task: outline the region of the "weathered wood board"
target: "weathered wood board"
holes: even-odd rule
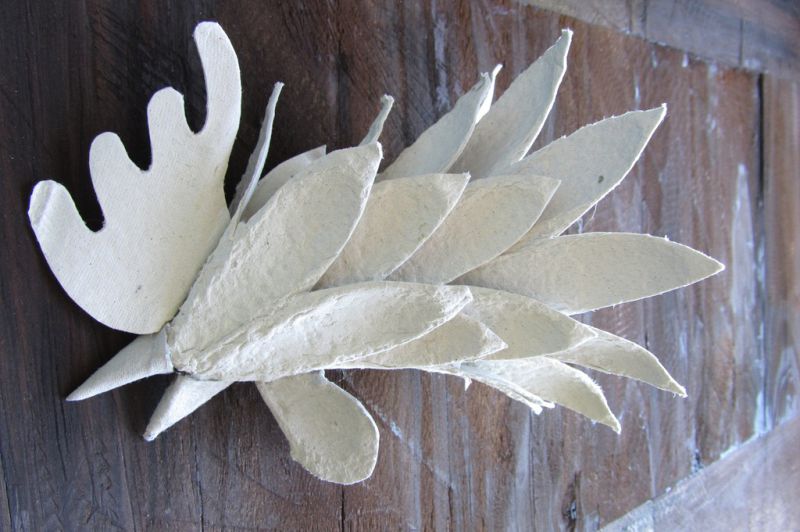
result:
[[[668,45],[703,58],[719,62],[724,65],[745,68],[795,80],[800,74],[800,55],[797,44],[800,33],[800,4],[789,0],[545,0],[521,0],[525,3],[552,10],[590,23],[612,28],[644,38],[649,41]]]
[[[308,2],[137,2],[108,4],[92,0],[86,3],[8,2],[2,19],[3,41],[0,55],[0,158],[3,248],[0,275],[0,529],[351,529],[410,529],[595,528],[623,515],[744,441],[797,414],[798,216],[798,85],[693,59],[682,52],[547,11],[511,2]],[[722,275],[689,289],[596,313],[582,319],[648,346],[689,390],[685,401],[636,383],[595,374],[624,426],[620,436],[560,408],[537,416],[478,384],[465,391],[460,380],[411,372],[347,372],[333,377],[364,400],[381,427],[381,453],[375,475],[362,485],[343,488],[315,480],[289,458],[288,445],[252,386],[236,385],[150,444],[139,436],[168,379],[154,378],[82,403],[66,404],[63,398],[131,337],[100,326],[69,300],[48,269],[26,220],[27,199],[36,180],[52,178],[65,183],[92,228],[103,224],[86,169],[89,143],[100,131],[117,131],[140,166],[149,163],[145,110],[150,94],[168,84],[185,93],[191,126],[200,127],[204,111],[202,73],[190,37],[196,22],[211,19],[221,22],[239,54],[244,84],[243,120],[229,170],[229,186],[241,174],[256,139],[261,111],[274,81],[285,81],[268,166],[314,146],[342,147],[359,142],[386,92],[397,98],[383,138],[389,159],[439,116],[486,70],[502,61],[499,90],[553,42],[563,26],[576,30],[567,76],[537,146],[603,117],[667,102],[670,114],[628,179],[574,230],[626,230],[664,235],[713,255],[729,266]]]
[[[669,492],[645,504],[604,528],[605,532],[617,532],[636,530],[796,530],[800,525],[800,516],[794,508],[793,496],[780,496],[781,493],[794,494],[800,492],[800,461],[785,459],[795,453],[800,431],[800,419],[795,418],[765,435],[738,448],[724,459],[714,463],[700,473],[680,482]]]

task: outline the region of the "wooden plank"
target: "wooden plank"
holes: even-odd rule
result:
[[[722,71],[697,61],[684,62],[683,54],[597,31],[589,31],[577,45],[557,109],[555,135],[565,134],[578,125],[631,108],[646,108],[667,102],[668,116],[639,163],[623,185],[588,217],[581,230],[618,230],[651,232],[703,249],[728,264],[727,272],[705,283],[641,303],[625,305],[595,314],[591,321],[648,346],[687,387],[691,399],[683,401],[614,379],[604,379],[612,407],[624,412],[622,442],[606,447],[597,442],[574,452],[587,457],[583,468],[573,467],[580,490],[575,505],[583,510],[575,526],[593,526],[632,502],[631,493],[620,494],[612,485],[632,483],[631,492],[654,496],[699,465],[716,459],[725,449],[752,436],[761,374],[752,365],[758,349],[758,294],[752,267],[757,247],[758,229],[754,221],[758,175],[758,114],[756,78],[740,72]]]
[[[6,485],[4,468],[2,462],[2,455],[0,455],[0,524],[3,530],[11,530],[12,526],[11,503],[9,494]]]
[[[685,69],[678,53],[660,57],[646,94],[652,103],[665,99],[672,103],[670,115],[641,167],[652,170],[642,189],[649,220],[644,223],[649,233],[669,235],[673,239],[707,250],[728,266],[725,272],[691,290],[676,292],[646,303],[648,346],[658,354],[665,353],[669,368],[679,367],[678,379],[686,383],[692,401],[673,409],[662,403],[663,411],[650,413],[651,431],[660,441],[654,458],[660,478],[655,482],[655,493],[663,492],[673,479],[716,459],[727,449],[753,436],[760,413],[758,399],[763,383],[759,337],[762,317],[756,271],[760,241],[758,190],[759,169],[758,104],[757,79],[740,71],[724,71],[699,62],[690,62]],[[682,446],[678,440],[661,440],[660,429],[664,424],[688,435]]]
[[[592,527],[661,492],[696,467],[714,460],[727,448],[752,436],[762,378],[751,359],[758,351],[759,310],[756,280],[746,261],[754,261],[758,230],[755,217],[758,176],[758,113],[756,77],[719,70],[694,60],[685,64],[682,54],[567,20],[577,30],[567,77],[544,135],[548,141],[601,117],[667,102],[671,110],[667,123],[628,182],[591,215],[583,230],[648,230],[693,245],[733,264],[724,278],[644,304],[626,305],[594,315],[592,322],[649,345],[689,387],[692,400],[682,401],[618,379],[598,377],[609,392],[611,406],[624,413],[622,437],[618,438],[561,409],[531,418],[520,408],[477,384],[464,393],[458,381],[415,374],[377,374],[368,371],[352,377],[352,386],[381,420],[384,437],[376,475],[362,485],[345,489],[346,521],[356,529],[368,529],[387,522],[392,526],[482,526],[500,528],[531,522],[544,529],[568,526]],[[557,27],[554,21],[537,32],[523,30],[540,25],[540,17],[515,21],[473,5],[461,24],[448,22],[448,27],[469,26],[489,33],[471,41],[491,43],[488,50],[474,52],[479,58],[491,55],[519,70],[518,49],[544,51]],[[729,227],[735,220],[739,231],[732,238]]]
[[[739,0],[742,16],[742,43],[741,66],[751,69],[766,72],[773,76],[794,79],[800,79],[800,50],[798,46],[800,39],[800,5],[796,2],[776,0],[762,2]]]
[[[795,79],[800,77],[800,10],[797,3],[777,0],[634,0],[590,1],[520,0],[521,2],[573,17],[588,23],[600,25],[643,37],[651,42],[664,44],[705,59],[731,66],[735,66]]]
[[[742,15],[735,3],[722,0],[683,0],[679,1],[663,0],[647,0],[645,9],[643,29],[645,38],[670,45],[675,45],[693,54],[734,66],[741,66],[742,30]]]
[[[0,516],[0,528],[47,529],[70,528],[367,528],[595,528],[625,513],[753,435],[758,425],[792,413],[780,401],[795,388],[786,384],[788,357],[765,360],[758,337],[762,319],[758,271],[762,213],[759,202],[759,113],[757,77],[746,72],[715,67],[633,37],[511,2],[493,4],[442,0],[386,6],[372,1],[297,6],[286,3],[86,3],[84,11],[46,5],[14,3],[0,23],[6,39],[0,54],[0,156],[3,256],[0,262],[0,298],[6,311],[0,321],[0,463],[9,524]],[[59,288],[38,250],[24,214],[33,183],[48,176],[65,183],[94,228],[103,220],[87,175],[88,145],[97,132],[118,130],[136,161],[148,164],[145,106],[150,93],[169,84],[186,93],[191,124],[202,124],[204,103],[200,69],[189,38],[197,20],[219,19],[239,53],[244,82],[244,118],[230,166],[229,189],[241,173],[254,140],[266,96],[275,80],[286,81],[268,166],[315,145],[344,146],[361,138],[373,118],[380,93],[391,92],[398,100],[383,138],[389,159],[448,108],[484,71],[503,61],[499,90],[554,41],[563,26],[577,30],[567,78],[538,146],[602,117],[668,102],[669,116],[629,179],[584,221],[582,230],[627,230],[660,233],[708,252],[729,264],[725,274],[691,289],[595,314],[586,320],[649,346],[689,389],[691,399],[681,400],[638,384],[595,374],[624,423],[621,437],[560,408],[536,418],[523,407],[478,384],[465,391],[460,380],[411,372],[349,372],[336,378],[362,398],[381,426],[382,445],[376,474],[364,484],[343,488],[316,481],[289,458],[287,444],[251,386],[237,385],[149,445],[139,437],[167,379],[152,379],[80,404],[65,404],[62,398],[131,337],[106,329],[81,312]],[[796,287],[796,257],[777,244],[792,238],[776,221],[798,216],[790,177],[766,181],[765,202],[774,204],[766,262],[783,271],[783,287]],[[798,167],[777,133],[771,157],[777,175]],[[796,354],[795,326],[775,325],[770,342]],[[789,131],[794,122],[777,118],[771,131]],[[777,285],[770,300],[778,306],[784,294]],[[772,101],[784,101],[787,89],[779,89]]]
[[[633,29],[639,27],[645,0],[618,0],[614,1],[602,0],[520,0],[521,3],[556,12],[580,20],[589,24],[603,26],[627,33],[637,33]]]
[[[693,476],[677,484],[671,491],[636,509],[603,529],[608,532],[638,530],[796,530],[800,525],[800,512],[796,503],[796,494],[800,492],[800,463],[796,458],[796,446],[800,436],[800,419],[796,418],[777,428],[765,436],[749,442]]]
[[[800,347],[798,343],[800,336],[800,194],[797,187],[800,182],[800,155],[796,149],[800,144],[800,84],[765,76],[763,81],[764,189],[764,207],[766,230],[765,268],[766,296],[765,352],[766,358],[765,422],[769,424],[797,415],[799,409],[800,377]]]

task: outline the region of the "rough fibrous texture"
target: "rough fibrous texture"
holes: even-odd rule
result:
[[[455,376],[489,385],[538,412],[559,404],[619,431],[620,426],[599,386],[573,364],[631,378],[683,395],[685,391],[650,352],[634,343],[575,321],[568,315],[647,297],[690,284],[720,271],[721,264],[693,249],[648,235],[605,233],[558,236],[623,180],[665,114],[665,106],[598,121],[527,156],[551,108],[566,67],[571,35],[569,30],[492,105],[496,71],[485,73],[454,107],[378,175],[382,152],[378,139],[394,100],[385,95],[378,115],[359,146],[327,153],[323,146],[287,160],[263,177],[281,83],[269,100],[259,141],[230,206],[226,208],[221,185],[240,117],[241,87],[235,54],[223,30],[214,23],[202,23],[194,32],[207,78],[208,108],[206,126],[196,135],[186,128],[181,97],[170,88],[155,94],[148,108],[154,164],[144,173],[130,163],[118,138],[104,133],[92,145],[91,173],[107,224],[95,234],[83,225],[66,190],[54,182],[40,182],[31,198],[29,216],[46,259],[69,295],[92,316],[113,328],[145,334],[115,356],[67,399],[81,400],[150,375],[179,371],[150,420],[144,436],[150,441],[236,381],[253,381],[288,439],[292,457],[320,479],[349,485],[369,477],[377,460],[379,435],[375,422],[360,401],[326,379],[322,370],[362,368],[385,370],[409,368]]]

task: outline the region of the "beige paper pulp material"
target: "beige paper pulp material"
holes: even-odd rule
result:
[[[366,135],[359,145],[371,144],[378,141],[382,132],[386,120],[394,104],[394,98],[385,94],[381,99],[381,108],[378,115],[373,122]]]
[[[253,194],[245,209],[243,217],[246,221],[265,205],[271,196],[288,181],[312,162],[326,155],[326,146],[323,145],[293,157],[279,164],[259,181]],[[381,100],[382,106],[378,115],[371,126],[367,134],[358,146],[363,146],[377,142],[386,119],[395,101],[392,97],[384,95]]]
[[[370,282],[298,294],[272,305],[265,315],[253,319],[211,344],[188,349],[170,344],[171,359],[176,369],[202,380],[251,380],[270,381],[283,377],[321,369],[337,367],[339,363],[344,363],[378,353],[420,337],[452,319],[472,298],[468,287],[384,282]]]
[[[666,114],[666,105],[645,111],[634,111],[591,124],[553,142],[510,167],[507,173],[525,175],[535,174],[546,175],[560,180],[561,184],[530,233],[509,251],[515,251],[526,244],[538,239],[559,235],[575,222],[619,184],[635,163]]]
[[[656,295],[697,282],[721,271],[724,267],[717,261],[689,247],[648,235],[625,233],[586,233],[536,241],[513,253],[505,255],[459,279],[461,283],[498,289],[527,295],[565,314],[576,314]]]
[[[465,148],[451,170],[457,172],[470,172],[474,178],[504,174],[507,167],[523,158],[529,150],[539,133],[552,107],[567,66],[567,54],[571,45],[572,31],[564,30],[559,40],[526,70],[518,76],[477,125]],[[548,173],[535,171],[531,174],[556,176]]]
[[[654,355],[644,348],[630,341],[602,330],[591,328],[597,335],[579,346],[555,353],[549,353],[548,356],[568,363],[575,364],[607,373],[639,380],[653,386],[686,397],[686,389],[676,382]]]
[[[589,327],[528,297],[499,290],[471,287],[473,301],[465,308],[463,313],[485,324],[507,344],[506,348],[487,356],[493,360],[510,360],[537,356],[579,348],[586,342],[596,336],[595,332]]]
[[[492,98],[497,70],[490,74],[482,74],[481,79],[470,91],[459,99],[453,109],[442,117],[432,126],[422,133],[416,141],[399,155],[396,160],[381,173],[380,179],[389,179],[417,175],[447,172],[463,150],[478,121],[485,112]]]
[[[231,238],[239,222],[243,217],[245,207],[249,204],[257,186],[263,170],[270,145],[277,103],[284,84],[279,82],[275,85],[268,103],[256,147],[250,157],[244,175],[237,186],[236,192],[229,207],[231,214],[231,221],[227,230]]]
[[[465,382],[465,388],[468,388],[473,380],[489,386],[498,391],[530,408],[536,415],[541,414],[544,408],[553,408],[554,404],[542,398],[502,375],[492,373],[489,366],[478,366],[474,364],[443,365],[435,368],[435,372],[462,378]]]
[[[483,358],[506,348],[506,343],[483,323],[462,313],[427,334],[409,342],[371,356],[336,365],[337,369],[429,369]]]
[[[171,373],[173,369],[168,353],[166,342],[166,333],[162,333],[140,336],[123,349],[107,363],[98,370],[78,388],[67,397],[67,401],[79,401],[152,375]]]
[[[149,441],[153,440],[162,432],[184,417],[191,413],[204,404],[214,396],[228,387],[233,382],[223,381],[201,381],[179,374],[166,390],[150,419],[144,434],[144,438]]]
[[[259,179],[267,157],[281,83],[275,86],[256,147],[230,208],[224,205],[222,181],[238,123],[241,94],[238,66],[228,39],[217,24],[202,23],[195,33],[208,85],[208,120],[198,135],[186,127],[181,97],[171,88],[155,94],[148,108],[154,163],[146,173],[133,166],[116,136],[100,135],[92,147],[90,171],[107,223],[99,233],[88,232],[64,188],[50,181],[37,185],[28,214],[49,264],[69,294],[96,319],[122,330],[147,332],[110,360],[68,398],[80,400],[150,375],[179,371],[150,420],[144,437],[152,439],[236,381],[253,381],[290,442],[292,457],[320,479],[347,484],[369,477],[377,460],[378,432],[373,418],[357,399],[323,377],[322,369],[388,369],[413,368],[483,382],[538,412],[559,404],[620,430],[598,385],[569,363],[636,379],[679,394],[686,393],[651,353],[631,342],[572,320],[566,315],[637,299],[690,284],[721,270],[721,264],[690,248],[646,235],[606,233],[556,237],[618,184],[639,156],[666,109],[633,112],[592,124],[524,158],[542,126],[564,73],[571,35],[569,31],[491,105],[497,69],[486,75],[452,109],[418,138],[380,177],[392,179],[373,184],[382,155],[378,140],[392,105],[391,96],[382,98],[381,109],[360,146],[327,154],[324,146],[290,158]]]
[[[337,369],[354,368],[365,368],[384,369],[426,367],[482,358],[507,346],[495,334],[480,322],[462,315],[457,315],[430,333],[409,342],[366,358],[360,358],[348,363],[336,363]],[[152,438],[193,411],[228,386],[231,382],[200,381],[180,375],[167,391],[152,418],[146,434]],[[321,392],[304,389],[316,387],[320,378],[309,380],[295,380],[293,385],[299,394],[306,392],[316,394]],[[264,387],[259,389],[263,395],[272,393],[273,387]]]
[[[320,371],[265,383],[257,383],[257,387],[288,439],[292,458],[304,465],[306,469],[320,479],[341,484],[351,484],[362,481],[371,475],[376,463],[378,454],[379,432],[374,421],[359,400],[324,378]]]
[[[374,185],[364,213],[348,243],[320,281],[320,286],[327,287],[369,280],[382,280],[415,253],[448,216],[461,197],[470,176],[463,174],[434,174],[382,181]]]
[[[388,277],[393,280],[435,283],[446,283],[500,255],[523,236],[533,225],[558,186],[558,181],[546,177],[536,176],[496,176],[472,182],[468,185],[460,201],[434,234],[424,242],[417,252]]]
[[[198,381],[187,377],[179,376],[170,387],[151,418],[148,433],[154,437],[201,406],[215,395],[229,386],[231,382]],[[280,164],[260,180],[250,200],[245,204],[243,219],[248,220],[265,205],[275,192],[293,177],[301,172],[309,167],[311,163],[325,156],[325,147],[322,146],[296,156]],[[296,388],[316,385],[316,380],[305,380],[300,379],[293,381]],[[280,296],[286,295],[297,289],[294,285],[283,285]],[[270,116],[269,111],[262,131],[267,129]],[[391,100],[384,100],[384,110],[391,106]],[[270,388],[261,389],[262,396],[268,396]],[[371,131],[380,133],[380,126],[373,126]],[[381,125],[385,119],[380,117],[375,121]],[[312,393],[325,394],[327,388]],[[336,160],[329,157],[328,163]]]
[[[304,152],[285,161],[278,165],[260,179],[252,196],[245,208],[243,215],[243,220],[248,220],[259,210],[264,206],[272,195],[289,180],[305,168],[312,162],[326,155],[326,146],[320,146],[311,150]]]
[[[37,238],[51,269],[72,299],[97,320],[115,329],[142,334],[157,332],[175,313],[228,221],[228,212],[223,192],[223,182],[229,156],[239,123],[241,95],[238,65],[234,51],[226,35],[217,24],[203,23],[196,28],[194,35],[206,79],[207,109],[205,124],[199,133],[193,133],[185,122],[183,97],[171,87],[155,93],[148,106],[148,120],[153,162],[145,172],[131,162],[119,137],[112,133],[100,134],[92,144],[89,162],[93,185],[104,216],[104,228],[93,233],[86,227],[66,189],[54,181],[42,181],[34,188],[28,213]]]
[[[618,433],[621,429],[619,422],[609,408],[601,389],[589,376],[559,361],[545,356],[507,361],[482,360],[463,364],[460,371],[475,380],[484,381],[495,378],[511,383],[533,395],[575,411],[593,420],[608,426]]]
[[[181,310],[170,325],[170,344],[178,353],[201,349],[212,344],[258,315],[276,299],[311,288],[337,256],[348,239],[363,211],[381,156],[381,149],[377,143],[365,146],[335,151],[313,162],[269,199],[266,205],[246,223],[238,226],[231,250],[220,258],[212,257],[201,272]]]

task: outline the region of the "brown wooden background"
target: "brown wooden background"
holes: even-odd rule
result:
[[[3,0],[0,21],[0,167],[2,234],[0,274],[0,526],[1,530],[110,529],[522,529],[594,529],[616,519],[713,463],[725,465],[730,449],[798,434],[800,307],[800,87],[800,9],[794,2],[771,0],[538,2],[544,9],[513,2],[434,0],[398,3],[346,0],[335,2],[110,1],[30,2]],[[501,90],[568,26],[575,31],[568,72],[538,146],[602,117],[668,102],[669,115],[626,182],[585,219],[580,229],[640,231],[665,236],[709,253],[729,266],[723,274],[689,289],[599,312],[585,320],[648,346],[690,392],[686,401],[630,381],[595,374],[624,425],[621,436],[561,408],[539,416],[477,384],[465,392],[459,380],[410,372],[352,372],[335,378],[363,399],[381,427],[381,454],[374,476],[362,484],[345,488],[317,481],[289,459],[287,443],[251,385],[237,385],[151,444],[139,437],[168,379],[151,379],[76,405],[62,399],[131,337],[100,326],[68,299],[48,269],[26,220],[27,199],[36,180],[54,178],[67,185],[92,228],[103,220],[87,175],[88,147],[93,137],[106,129],[119,132],[135,161],[146,167],[149,160],[145,108],[153,91],[170,84],[186,94],[191,125],[203,121],[202,76],[190,36],[197,21],[210,19],[220,21],[239,53],[244,85],[244,117],[228,175],[240,176],[257,134],[258,118],[274,81],[285,81],[269,165],[314,146],[345,147],[362,138],[385,91],[397,99],[383,138],[389,159],[452,105],[483,71],[502,61]],[[765,482],[783,524],[800,522],[797,506],[775,482]],[[724,511],[726,474],[697,492]],[[797,471],[797,454],[784,444],[775,472]],[[656,526],[671,528],[662,511]]]

